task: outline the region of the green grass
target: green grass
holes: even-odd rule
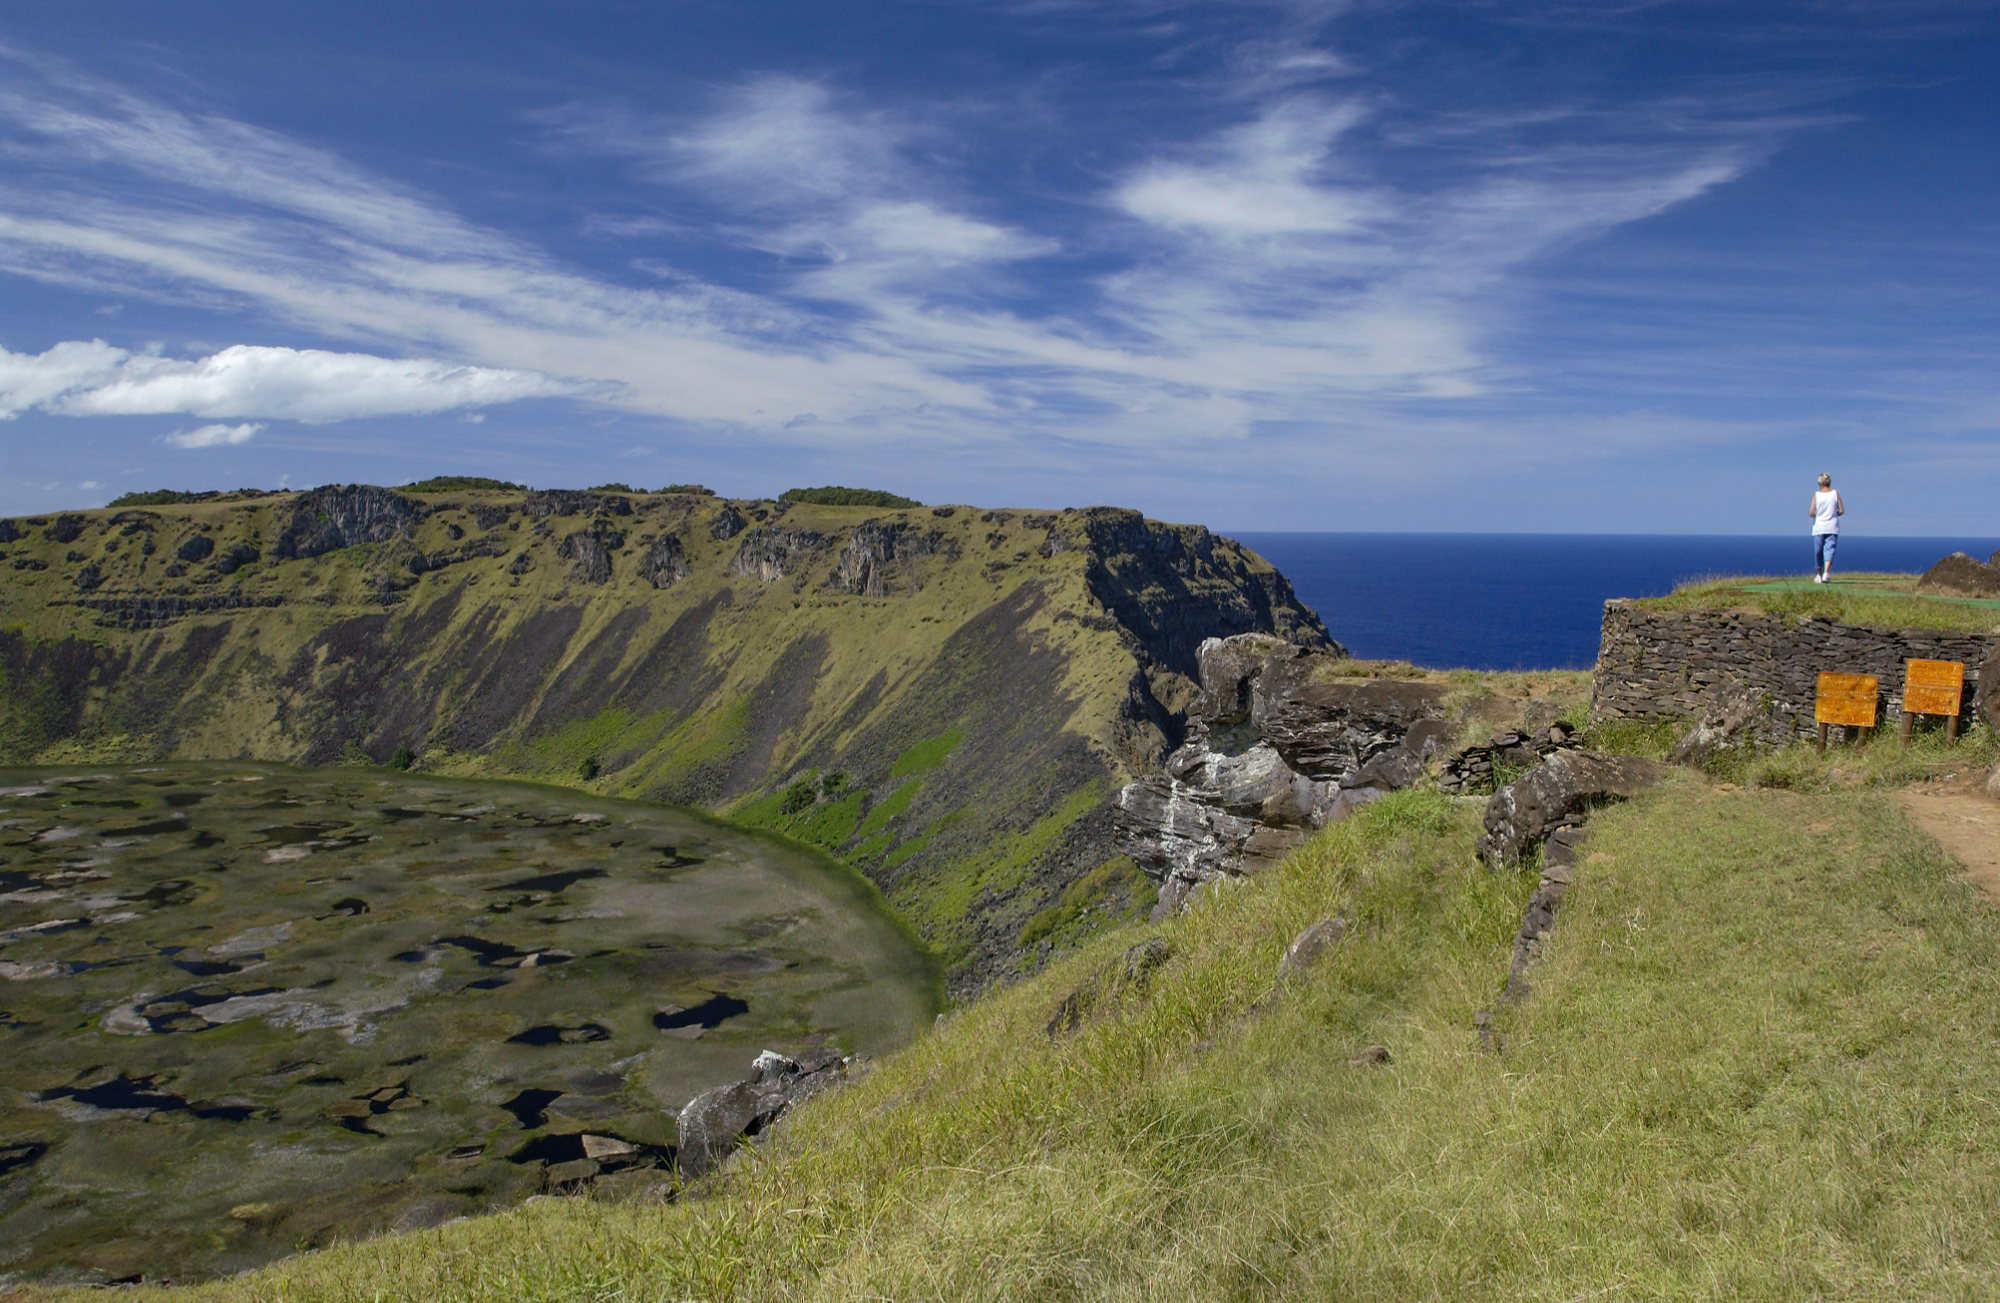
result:
[[[1146,981],[1126,980],[1120,956],[1144,929],[1103,937],[1036,977],[969,1007],[844,1091],[807,1109],[702,1195],[666,1207],[548,1200],[503,1215],[317,1254],[197,1292],[214,1299],[1327,1299],[1440,1300],[1985,1298],[2000,1290],[2000,1098],[2000,921],[1881,794],[1726,791],[1681,774],[1662,791],[1594,816],[1587,860],[1522,1006],[1495,1002],[1529,880],[1485,873],[1469,854],[1477,813],[1432,795],[1397,794],[1317,837],[1284,865],[1159,930],[1174,954]],[[1347,940],[1321,967],[1274,988],[1276,959],[1297,930],[1338,910],[1356,920]],[[1072,990],[1085,1012],[1077,1031],[1051,1039],[1044,1025]],[[1481,1052],[1470,1020],[1493,1008],[1505,1053]],[[1348,1066],[1369,1043],[1389,1049],[1387,1065]]]
[[[1806,578],[1770,577],[1711,577],[1682,583],[1666,596],[1635,600],[1634,606],[1652,610],[1685,610],[1747,608],[1782,617],[1822,617],[1857,625],[1898,628],[1926,628],[1985,633],[2000,625],[2000,600],[1966,598],[1915,592],[1917,576],[1880,573],[1837,574],[1828,585],[1816,585]]]
[[[929,770],[943,763],[952,751],[964,741],[963,730],[952,728],[939,735],[915,744],[900,755],[892,765],[889,775],[892,779]]]

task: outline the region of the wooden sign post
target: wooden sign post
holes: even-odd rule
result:
[[[1822,672],[1818,674],[1815,707],[1815,719],[1818,726],[1818,752],[1824,754],[1829,726],[1837,724],[1862,730],[1862,741],[1875,724],[1879,683],[1874,675]]]
[[[1964,662],[1910,659],[1905,662],[1905,678],[1899,734],[1901,743],[1907,746],[1911,736],[1914,717],[1921,714],[1946,716],[1946,742],[1955,741],[1962,703]]]

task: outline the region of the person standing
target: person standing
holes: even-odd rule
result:
[[[1831,567],[1838,539],[1839,517],[1844,514],[1844,505],[1837,491],[1832,488],[1830,474],[1822,473],[1818,477],[1818,488],[1812,497],[1809,513],[1814,521],[1813,528],[1815,562],[1816,572],[1814,582],[1825,583],[1829,581]]]

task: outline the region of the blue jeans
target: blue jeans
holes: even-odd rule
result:
[[[1816,574],[1823,575],[1829,574],[1835,552],[1838,537],[1836,533],[1814,535]]]

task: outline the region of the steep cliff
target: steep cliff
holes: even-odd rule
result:
[[[863,869],[946,958],[959,993],[1036,964],[1053,949],[1152,905],[1152,885],[1114,845],[1110,798],[1179,745],[1202,639],[1257,631],[1337,654],[1322,625],[1266,562],[1213,533],[1103,507],[1042,514],[955,507],[904,510],[577,492],[421,494],[350,485],[290,495],[0,522],[1,761],[251,757],[312,763],[413,758],[420,770],[520,776],[708,808],[818,844]]]

